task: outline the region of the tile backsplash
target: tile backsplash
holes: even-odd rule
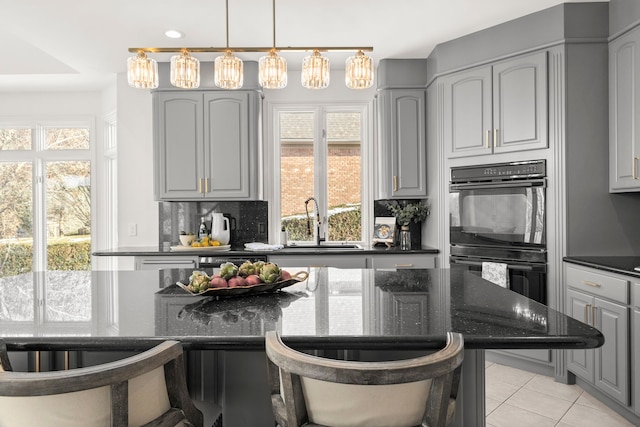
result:
[[[179,244],[179,235],[181,231],[197,233],[202,218],[203,216],[209,229],[211,225],[211,213],[220,213],[229,218],[231,231],[230,242],[233,247],[243,247],[244,243],[251,242],[268,242],[268,203],[264,201],[224,201],[218,202],[206,201],[201,202],[159,202],[159,238],[160,246],[164,248],[170,246]]]

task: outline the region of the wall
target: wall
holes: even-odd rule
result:
[[[126,73],[120,73],[117,78],[118,164],[118,247],[143,246],[158,246],[158,203],[154,200],[153,191],[153,154],[152,131],[152,99],[150,91],[135,89],[128,86]],[[136,231],[135,236],[128,232],[135,227]]]

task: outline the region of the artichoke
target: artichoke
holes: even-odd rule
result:
[[[263,261],[257,261],[253,263],[253,265],[255,269],[255,274],[258,275],[260,274],[262,269],[265,264],[265,262]]]
[[[194,271],[189,279],[189,287],[193,292],[197,293],[205,291],[209,288],[209,284],[210,278],[205,272],[201,271]]]
[[[274,263],[266,262],[262,268],[259,276],[264,282],[269,284],[277,282],[280,279],[281,273],[279,266]]]
[[[226,262],[222,264],[221,263],[220,269],[220,273],[219,271],[220,276],[226,280],[228,280],[232,277],[235,277],[238,273],[239,270],[237,266],[231,262]]]
[[[240,276],[245,277],[258,274],[255,264],[247,260],[242,264],[241,264],[239,268],[238,273]]]

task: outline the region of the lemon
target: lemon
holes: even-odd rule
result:
[[[210,246],[220,246],[220,242],[216,240],[214,240],[210,242]]]
[[[202,245],[198,242],[193,242],[191,246],[194,247],[199,247]]]

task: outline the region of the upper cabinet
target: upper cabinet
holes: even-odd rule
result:
[[[427,196],[426,167],[426,89],[385,89],[378,92],[379,129],[378,148],[379,197],[388,199],[395,198],[423,198]]]
[[[548,148],[547,85],[547,53],[543,51],[524,55],[490,65],[454,73],[443,77],[444,138],[446,155],[450,158],[471,156],[545,148]]]
[[[154,119],[155,194],[157,200],[256,200],[258,193],[259,119],[260,97],[256,91],[168,91],[153,93]]]
[[[610,192],[640,191],[640,127],[640,87],[640,50],[640,28],[639,26],[610,42],[609,49],[609,110],[610,156],[609,178]]]

